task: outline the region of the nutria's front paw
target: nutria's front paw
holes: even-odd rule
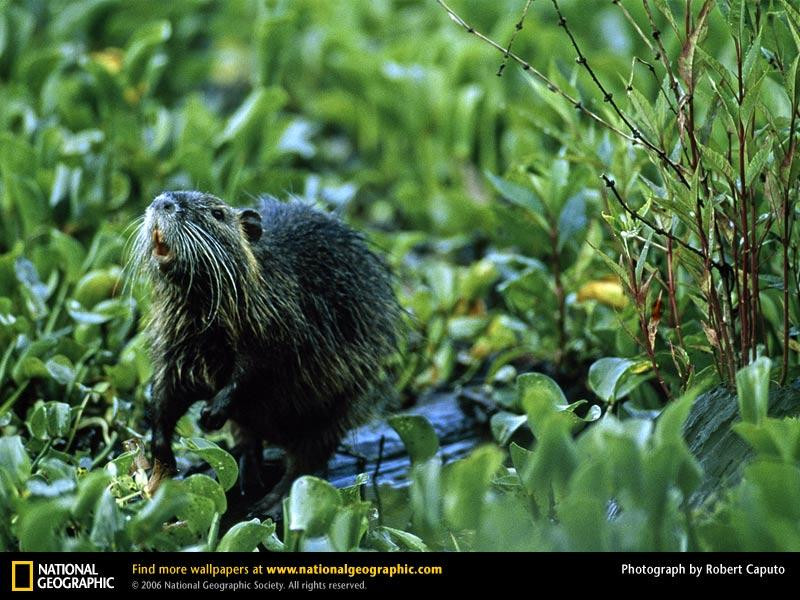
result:
[[[214,408],[214,405],[207,405],[202,410],[200,416],[199,423],[202,429],[207,432],[212,432],[221,429],[228,420],[227,414]]]

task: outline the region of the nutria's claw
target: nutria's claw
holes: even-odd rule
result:
[[[227,415],[224,413],[215,409],[214,405],[207,405],[202,410],[200,416],[199,423],[202,429],[207,432],[212,432],[221,429],[227,421]]]

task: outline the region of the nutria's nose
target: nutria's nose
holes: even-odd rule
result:
[[[169,194],[161,194],[153,201],[152,206],[155,211],[171,214],[178,211],[178,204]]]

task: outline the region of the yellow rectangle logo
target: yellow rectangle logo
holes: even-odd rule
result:
[[[34,578],[33,569],[33,561],[12,561],[12,592],[33,592],[33,585]],[[18,581],[18,568],[22,575],[24,572],[24,567],[27,567],[28,577],[21,577]]]

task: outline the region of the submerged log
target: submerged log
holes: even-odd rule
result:
[[[694,404],[684,427],[684,434],[689,448],[699,462],[704,474],[702,483],[689,501],[693,506],[697,506],[712,498],[714,493],[737,483],[741,477],[743,467],[752,457],[753,453],[749,445],[731,429],[731,425],[740,420],[737,398],[735,394],[724,388],[717,388],[699,396]],[[769,404],[769,415],[773,417],[795,416],[800,414],[800,379],[789,386],[771,389]]]
[[[375,477],[375,483],[396,486],[407,486],[406,475],[410,465],[410,459],[400,438],[385,420],[380,419],[357,429],[346,436],[337,452],[329,462],[327,475],[330,482],[339,487],[351,486],[357,474],[366,473]],[[450,390],[428,393],[421,397],[414,406],[404,413],[424,416],[432,425],[440,441],[440,455],[445,463],[465,457],[474,447],[490,438],[488,421],[494,405],[489,398],[471,389],[468,394]]]

